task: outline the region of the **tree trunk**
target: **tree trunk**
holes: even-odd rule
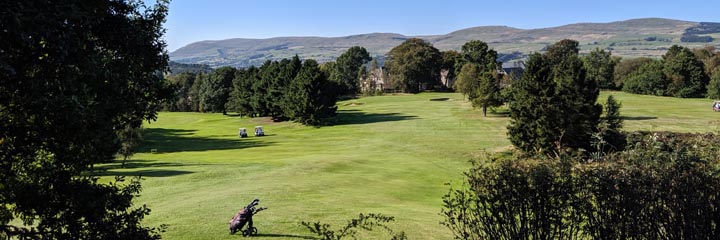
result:
[[[487,116],[486,112],[487,114],[487,106],[483,106],[482,110],[483,108],[483,116],[486,117]]]

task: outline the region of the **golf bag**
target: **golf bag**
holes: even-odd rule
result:
[[[255,206],[259,203],[259,199],[255,199],[248,205],[237,213],[235,215],[229,222],[229,226],[230,234],[234,234],[236,232],[241,231],[243,236],[249,236],[257,234],[257,228],[254,227],[252,217],[259,212],[267,208],[261,208],[255,209]],[[241,229],[248,223],[248,227],[244,230]]]

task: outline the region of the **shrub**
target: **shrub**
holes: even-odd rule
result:
[[[585,154],[573,154],[563,153],[551,158],[531,158],[515,156],[503,160],[496,156],[490,157],[488,163],[480,164],[476,161],[467,173],[467,183],[460,189],[451,191],[443,198],[444,202],[442,213],[445,217],[444,225],[448,226],[458,239],[561,239],[582,238],[605,239],[720,239],[720,137],[714,134],[692,134],[637,132],[628,135],[624,151],[607,154],[599,161],[584,158]]]
[[[492,164],[473,161],[473,168],[465,173],[468,182],[461,189],[453,190],[443,197],[443,205],[442,215],[446,216],[442,224],[451,229],[457,239],[577,239],[579,227],[573,205],[576,205],[570,189],[574,189],[572,180],[567,163],[529,159],[517,159],[501,160],[496,157],[491,157]]]

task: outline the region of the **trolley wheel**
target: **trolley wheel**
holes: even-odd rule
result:
[[[252,236],[257,235],[257,228],[253,227],[249,228],[244,231],[243,231],[242,235],[245,236]]]

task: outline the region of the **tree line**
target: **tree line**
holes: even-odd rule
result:
[[[385,79],[385,88],[399,92],[412,93],[433,89],[437,90],[450,89],[464,94],[474,107],[482,108],[484,115],[487,110],[507,102],[510,94],[509,89],[503,89],[519,77],[501,73],[502,63],[498,61],[498,53],[479,40],[469,41],[462,46],[460,51],[440,51],[424,40],[412,37],[389,51],[385,66],[378,66],[377,61],[370,57],[366,49],[358,46],[350,48],[334,61],[316,65],[326,80],[335,83],[336,87],[319,87],[337,97],[353,97],[365,91],[375,90],[375,82],[365,82],[369,85],[363,90],[361,82],[380,67],[388,73],[381,77]],[[291,104],[283,96],[293,95],[289,88],[302,64],[297,58],[278,61],[266,61],[262,66],[245,69],[219,68],[209,73],[184,73],[167,78],[177,89],[178,100],[166,106],[165,110],[176,111],[220,112],[235,111],[248,116],[269,116],[277,120],[294,119],[295,114],[281,107],[285,104]],[[665,96],[720,98],[720,53],[712,47],[691,50],[687,48],[675,45],[660,59],[642,58],[628,59],[612,56],[611,52],[600,49],[593,50],[579,58],[588,78],[596,82],[600,88],[619,90],[631,93]],[[458,80],[446,87],[440,81],[442,72],[449,81]],[[322,113],[319,117],[332,116],[333,114]]]
[[[314,60],[310,59],[303,61],[297,56],[279,61],[267,61],[260,67],[250,67],[246,69],[236,69],[232,67],[223,67],[215,69],[209,73],[197,72],[186,72],[166,77],[167,81],[174,87],[176,98],[163,106],[166,111],[220,112],[227,115],[228,111],[251,117],[270,117],[276,121],[292,120],[308,125],[321,125],[323,120],[336,114],[336,103],[339,98],[345,96],[353,96],[359,93],[359,79],[371,58],[365,48],[355,46],[350,48],[334,62],[319,64]]]
[[[603,64],[614,68],[614,73],[612,77],[608,76],[605,86],[610,89],[616,89],[631,93],[662,96],[670,96],[686,98],[706,97],[714,99],[720,98],[720,71],[718,71],[720,64],[720,54],[714,47],[710,46],[703,48],[691,49],[675,45],[668,49],[661,59],[640,58],[620,60],[619,58],[609,61],[605,60]]]

